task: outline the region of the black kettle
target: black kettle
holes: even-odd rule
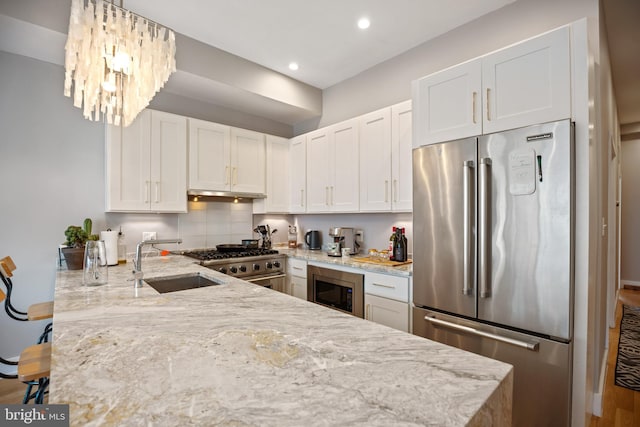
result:
[[[321,236],[320,231],[316,230],[309,230],[305,235],[305,242],[309,250],[320,250],[321,248]]]

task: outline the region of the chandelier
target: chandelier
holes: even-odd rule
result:
[[[64,95],[70,97],[73,89],[73,106],[83,109],[84,118],[91,120],[100,120],[101,116],[110,124],[128,126],[147,105],[176,69],[175,60],[175,35],[172,30],[127,10],[108,1],[98,0],[72,0],[68,36],[66,44]]]

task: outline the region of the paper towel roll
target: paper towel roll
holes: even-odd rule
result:
[[[109,265],[118,265],[118,231],[100,231],[100,239],[105,242],[107,263]]]

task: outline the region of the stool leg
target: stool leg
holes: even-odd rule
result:
[[[47,389],[49,384],[49,378],[41,378],[39,381],[38,389],[35,394],[35,398],[34,403],[39,404],[43,404],[44,399],[44,395],[47,393]]]
[[[48,342],[48,336],[52,331],[52,323],[48,323],[50,324],[47,324],[43,332],[40,336],[37,343],[40,344],[44,342]]]
[[[24,383],[28,385],[27,386],[23,400],[22,404],[28,404],[29,400],[32,398],[31,393],[32,388],[34,384],[34,383],[30,381],[31,382]]]

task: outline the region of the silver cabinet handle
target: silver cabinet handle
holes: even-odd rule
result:
[[[333,206],[334,204],[334,188],[332,185],[330,188],[330,205]]]
[[[303,268],[301,267],[299,267],[293,266],[292,269],[297,270],[301,270],[302,272]]]
[[[233,184],[234,186],[237,185],[238,181],[238,169],[237,167],[233,167],[232,169],[233,177]]]
[[[329,206],[329,188],[327,185],[325,188],[325,202],[326,206]]]
[[[385,203],[388,203],[389,199],[388,195],[389,189],[389,181],[387,180],[385,180]]]
[[[474,91],[472,94],[472,118],[473,124],[476,124],[476,104],[477,92]]]
[[[480,169],[478,190],[479,192],[479,214],[478,223],[479,228],[478,233],[479,237],[478,258],[478,282],[480,290],[480,298],[487,298],[491,296],[491,274],[490,270],[491,254],[491,242],[489,234],[491,223],[491,201],[489,200],[491,193],[490,170],[491,162],[491,158],[482,158],[480,161]]]
[[[145,203],[149,203],[150,201],[150,181],[145,181]]]
[[[398,200],[398,180],[394,178],[393,183],[392,193],[393,197],[393,202],[397,202]]]
[[[365,314],[365,318],[366,320],[370,320],[369,309],[370,311],[370,304],[366,304]]]
[[[230,183],[230,168],[231,167],[227,166],[225,168],[225,185],[229,185]]]
[[[159,203],[159,197],[160,183],[161,182],[157,181],[155,183],[155,203]]]
[[[490,99],[489,101],[490,93],[490,88],[487,88],[486,91],[486,103],[487,117],[487,121],[491,121],[490,106]]]
[[[471,159],[463,162],[463,286],[462,293],[465,295],[472,295],[474,286],[472,274],[474,270],[471,265],[473,258],[472,230],[473,226],[472,222],[473,218],[472,214],[473,210],[472,192],[474,163]]]
[[[393,289],[395,289],[395,286],[391,285],[376,283],[372,283],[372,285],[380,287],[388,288]]]
[[[300,206],[303,207],[304,205],[304,189],[301,189],[300,192]]]
[[[478,330],[474,328],[453,323],[429,316],[423,318],[433,324],[456,330],[491,339],[526,349],[532,351],[538,351],[539,347],[539,342],[527,342],[491,333]]]

